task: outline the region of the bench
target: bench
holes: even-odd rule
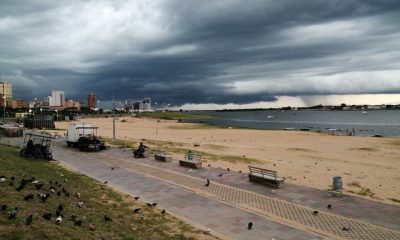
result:
[[[279,177],[277,172],[276,171],[264,169],[252,166],[248,166],[250,171],[249,176],[249,180],[250,182],[254,182],[270,186],[270,187],[279,188],[280,186],[284,181],[284,179]]]
[[[155,151],[154,155],[154,159],[158,161],[168,162],[171,161],[171,157],[170,156],[166,156],[168,155],[164,152],[162,151]]]
[[[193,168],[196,169],[201,168],[202,166],[201,156],[200,155],[196,155],[192,153],[188,153],[186,154],[185,155],[185,159],[183,160],[179,160],[179,162],[180,166]]]

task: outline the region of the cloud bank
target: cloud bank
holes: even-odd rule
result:
[[[306,1],[285,0],[281,1],[254,0],[249,2],[236,0],[210,1],[184,1],[166,0],[144,1],[101,0],[83,1],[25,1],[23,5],[15,1],[3,0],[0,12],[0,79],[14,84],[14,96],[28,98],[48,96],[53,89],[64,90],[68,97],[83,99],[92,91],[101,99],[111,99],[113,91],[120,99],[139,99],[146,96],[151,96],[154,102],[169,102],[175,104],[250,104],[264,102],[277,102],[284,96],[379,94],[400,93],[400,2],[395,0],[369,1],[354,0]]]

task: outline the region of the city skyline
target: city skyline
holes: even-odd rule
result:
[[[325,1],[253,1],[248,3],[240,1],[204,2],[166,0],[147,2],[137,1],[45,2],[32,0],[19,4],[13,1],[3,1],[0,13],[0,79],[14,85],[14,96],[27,99],[45,96],[54,89],[64,90],[68,98],[84,100],[89,93],[95,93],[98,99],[111,100],[114,92],[119,99],[143,98],[150,95],[153,101],[171,102],[175,105],[196,109],[205,108],[247,108],[296,105],[300,107],[321,104],[400,104],[400,44],[398,40],[400,36],[400,3],[393,1],[347,1],[343,0]]]

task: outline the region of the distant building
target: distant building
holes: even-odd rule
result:
[[[20,108],[28,108],[28,101],[20,99],[14,99],[16,100],[12,100],[11,103],[11,108],[15,109]]]
[[[50,106],[55,107],[64,107],[65,105],[65,95],[64,91],[57,91],[53,90],[52,93],[51,101]]]
[[[11,105],[12,95],[12,84],[8,83],[7,83],[0,81],[0,105],[3,106]]]
[[[144,98],[143,101],[143,111],[151,111],[151,98]]]
[[[87,104],[88,108],[93,109],[97,108],[96,107],[96,96],[93,94],[89,94],[87,98]]]

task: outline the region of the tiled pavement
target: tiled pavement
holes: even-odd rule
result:
[[[117,166],[107,161],[99,161],[99,153],[85,153],[60,147],[54,147],[53,151],[56,159],[73,169],[101,181],[108,181],[108,184],[122,191],[130,194],[134,196],[140,196],[144,201],[153,202],[157,202],[159,206],[183,218],[189,223],[204,229],[211,228],[211,233],[223,238],[245,240],[252,239],[257,240],[274,239],[278,240],[285,239],[291,240],[302,239],[322,239],[322,237],[310,232],[302,231],[292,227],[273,221],[251,211],[247,211],[206,196],[185,189],[181,187],[146,176],[137,173],[128,168],[121,166],[115,168],[115,170],[111,170],[111,166]],[[254,222],[254,226],[253,230],[247,230],[247,223],[250,221]]]

